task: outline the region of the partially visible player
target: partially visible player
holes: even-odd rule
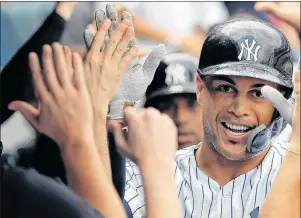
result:
[[[159,65],[155,73],[154,79],[153,79],[146,92],[146,98],[145,107],[153,107],[157,109],[162,113],[167,114],[174,122],[178,131],[178,148],[181,149],[192,145],[197,144],[201,141],[202,129],[201,110],[200,105],[196,102],[196,97],[195,74],[197,70],[197,59],[185,53],[172,53],[167,55],[166,55]]]
[[[286,98],[290,97],[293,89],[292,76],[292,61],[291,48],[285,35],[271,25],[256,19],[236,19],[216,26],[209,33],[204,43],[199,62],[199,69],[197,77],[197,99],[202,111],[203,132],[204,136],[201,144],[178,151],[176,157],[175,179],[183,217],[196,217],[257,218],[263,203],[276,177],[286,152],[287,142],[282,141],[279,135],[286,125],[284,119],[269,101],[261,93],[262,87],[267,86],[275,88]],[[135,218],[143,217],[146,213],[143,182],[138,167],[132,162],[127,162],[127,182],[125,198],[129,205]],[[138,165],[144,160],[145,153],[152,152],[152,146],[146,151],[147,145],[144,152],[135,152],[134,149],[127,153],[135,154]],[[152,138],[151,133],[137,130],[140,140]],[[146,118],[151,120],[151,115]]]

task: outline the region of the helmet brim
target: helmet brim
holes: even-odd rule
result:
[[[167,96],[171,95],[184,94],[196,94],[196,84],[194,83],[187,83],[185,84],[177,85],[173,85],[168,87],[162,88],[154,92],[150,95],[146,97],[146,100],[145,105],[147,105],[147,103],[159,97]]]
[[[289,88],[293,88],[292,78],[289,79],[287,76],[285,76],[276,70],[270,67],[260,64],[252,62],[233,62],[229,63],[226,63],[205,68],[202,70],[198,70],[198,74],[205,76],[215,76],[219,75],[230,76],[234,76],[247,77],[259,79],[272,82]]]

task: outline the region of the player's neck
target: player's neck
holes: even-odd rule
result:
[[[250,171],[259,165],[265,156],[268,151],[268,149],[257,157],[245,161],[237,162],[231,161],[218,154],[214,151],[207,145],[202,143],[201,147],[197,150],[196,155],[196,159],[198,167],[211,178],[220,184],[219,185],[223,186],[229,182],[237,177]]]

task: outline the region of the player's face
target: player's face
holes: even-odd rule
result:
[[[179,149],[197,144],[201,141],[202,128],[201,113],[201,109],[198,103],[197,103],[195,95],[188,94],[186,95],[178,95],[168,96],[157,101],[154,107],[161,111],[159,112],[165,113],[173,120],[177,127],[178,131],[178,139]]]
[[[261,89],[265,84],[275,88],[278,86],[271,82],[245,77],[237,77],[217,76],[215,77],[206,77],[206,79],[202,80],[198,77],[197,82],[198,90],[197,94],[199,103],[202,105],[203,124],[205,139],[209,146],[228,159],[233,160],[243,160],[246,156],[247,139],[250,133],[253,129],[261,124],[269,125],[272,119],[274,109],[271,103],[261,95]]]

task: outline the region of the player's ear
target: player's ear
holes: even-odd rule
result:
[[[201,77],[197,72],[196,75],[196,90],[197,100],[200,105],[201,105],[201,98],[202,92],[204,89],[205,88],[204,79],[202,78]]]

